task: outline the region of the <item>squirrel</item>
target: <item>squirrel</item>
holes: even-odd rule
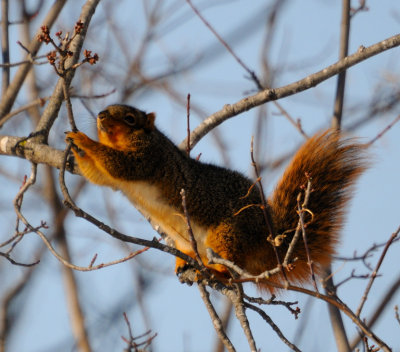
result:
[[[343,140],[337,131],[329,130],[318,133],[307,140],[294,156],[275,189],[264,205],[257,184],[239,172],[195,160],[182,151],[155,126],[155,115],[126,105],[111,105],[99,113],[97,119],[98,142],[79,132],[67,132],[65,141],[72,142],[74,156],[83,176],[93,183],[119,190],[147,217],[157,224],[175,242],[175,247],[192,258],[196,257],[188,232],[182,201],[181,190],[185,189],[186,207],[199,255],[205,266],[221,277],[230,277],[228,269],[223,264],[209,264],[205,249],[210,248],[221,257],[232,262],[252,275],[256,275],[275,268],[283,261],[299,222],[298,197],[310,178],[312,187],[305,216],[307,249],[302,237],[296,242],[291,259],[291,269],[284,268],[285,272],[269,277],[272,282],[282,284],[285,276],[291,282],[303,284],[311,281],[307,250],[314,267],[314,272],[319,275],[331,262],[343,223],[347,203],[351,197],[354,184],[366,167],[363,145],[349,140]],[[180,273],[188,263],[177,257],[176,264],[176,274]],[[275,289],[261,280],[257,286],[272,293]],[[265,204],[268,208],[269,222],[265,215]]]

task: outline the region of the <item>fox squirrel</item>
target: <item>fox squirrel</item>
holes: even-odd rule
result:
[[[345,207],[351,195],[353,184],[366,167],[362,145],[341,140],[338,132],[330,131],[319,133],[308,139],[295,155],[271,196],[267,201],[272,224],[268,227],[262,210],[260,193],[252,181],[236,171],[194,160],[178,148],[162,133],[155,126],[155,113],[147,113],[126,105],[111,105],[97,115],[98,143],[81,132],[68,132],[65,140],[73,142],[73,153],[84,176],[91,182],[119,190],[146,216],[150,217],[175,243],[176,248],[194,258],[195,254],[190,241],[182,206],[181,190],[185,189],[187,209],[200,256],[204,264],[218,274],[227,277],[228,269],[220,264],[208,264],[206,249],[210,248],[221,257],[231,261],[255,276],[277,266],[277,253],[282,263],[299,220],[297,209],[297,198],[302,186],[307,184],[307,172],[312,178],[312,187],[308,207],[313,216],[307,224],[306,233],[309,252],[317,273],[330,264],[343,222]],[[304,283],[311,280],[304,243],[301,238],[294,248],[292,258],[297,258],[293,264],[294,268],[286,272],[286,277],[292,282]],[[284,234],[282,243],[274,248],[268,239],[271,226],[275,235]],[[185,266],[185,262],[178,257],[176,267],[177,273]],[[282,273],[271,277],[272,282],[282,283]],[[265,283],[259,283],[260,287],[273,292]]]

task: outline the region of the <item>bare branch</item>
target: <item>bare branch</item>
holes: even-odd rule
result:
[[[120,337],[127,343],[128,347],[127,349],[124,349],[124,351],[131,352],[132,347],[133,348],[135,352],[139,352],[143,351],[144,352],[146,348],[150,345],[152,341],[157,335],[157,333],[151,336],[151,330],[149,330],[142,334],[138,336],[133,336],[132,328],[130,322],[126,313],[124,311],[123,316],[128,328],[129,338],[129,339],[126,338],[122,336]],[[136,341],[143,338],[146,338],[146,340],[141,342]]]
[[[318,286],[317,286],[315,277],[314,270],[313,262],[311,258],[311,254],[308,245],[307,236],[305,228],[306,225],[304,221],[304,212],[308,209],[305,209],[303,204],[301,205],[300,206],[300,201],[298,196],[297,203],[297,207],[299,215],[299,221],[300,225],[305,249],[307,257],[307,263],[310,269],[310,272],[315,291],[318,292]],[[305,198],[304,203],[309,201],[309,195],[311,191],[311,177],[308,175],[305,176],[308,178],[307,189],[305,194]]]
[[[44,97],[42,98],[38,98],[27,104],[23,106],[12,111],[3,117],[0,121],[0,128],[9,120],[13,117],[22,112],[28,110],[33,107],[38,106],[38,105],[43,106],[50,97]]]
[[[8,8],[8,0],[1,0],[1,35],[2,57],[2,64],[9,64],[9,31]],[[9,85],[10,75],[10,71],[9,67],[3,65],[2,76],[2,95],[6,91]]]
[[[224,309],[222,315],[221,321],[222,325],[222,329],[223,331],[227,331],[230,323],[232,319],[232,308],[233,306],[231,301],[227,299],[226,298]],[[218,335],[215,343],[214,352],[223,352],[225,351],[223,342],[219,339]]]
[[[189,236],[190,242],[195,255],[195,258],[199,264],[203,269],[205,269],[204,265],[198,251],[197,243],[191,226],[190,219],[187,207],[185,190],[183,189],[182,188],[180,194],[182,198],[182,206],[186,220],[187,228],[187,232]]]
[[[360,303],[359,307],[357,308],[356,315],[360,317],[361,311],[368,297],[369,292],[373,284],[378,272],[380,267],[387,252],[394,239],[397,237],[400,232],[400,227],[399,227],[396,232],[393,233],[386,244],[385,248],[384,248],[376,266],[376,267],[371,276],[371,278],[366,288],[363,296]]]
[[[266,89],[254,95],[245,98],[233,104],[227,104],[220,110],[206,118],[201,124],[192,131],[190,144],[192,148],[197,144],[199,140],[214,128],[222,123],[226,120],[241,113],[268,102],[280,99],[309,89],[345,70],[371,57],[387,50],[391,49],[400,45],[400,34],[384,40],[368,47],[361,46],[357,52],[327,67],[300,80],[282,87],[276,88]],[[184,149],[188,141],[184,140],[179,147]]]
[[[386,308],[388,308],[390,302],[393,298],[400,288],[400,276],[399,276],[388,289],[384,296],[379,300],[379,304],[375,307],[374,311],[370,318],[366,320],[367,322],[367,326],[371,329],[382,315]],[[357,333],[355,338],[351,342],[351,350],[354,350],[361,340],[362,334]]]
[[[84,211],[75,204],[72,199],[65,184],[64,173],[65,175],[65,167],[68,157],[70,146],[69,146],[64,153],[62,164],[60,168],[59,179],[60,187],[64,197],[64,204],[74,212],[77,217],[81,217],[94,225],[101,230],[107,233],[113,237],[125,242],[132,243],[143,246],[157,249],[180,258],[187,262],[195,268],[201,271],[201,267],[199,265],[194,259],[173,247],[160,243],[158,239],[153,238],[151,241],[140,238],[128,236],[118,231],[103,223]],[[61,261],[63,259],[57,257],[56,253],[52,253]],[[47,240],[42,238],[45,242]]]
[[[1,252],[0,251],[0,256],[1,256],[7,259],[11,264],[19,266],[29,267],[37,265],[40,261],[41,260],[34,261],[36,262],[28,263],[23,263],[16,261],[11,258],[9,254]]]
[[[366,144],[368,146],[372,145],[374,143],[379,139],[387,132],[399,121],[400,121],[400,115],[398,115],[393,121],[382,130],[379,134]]]
[[[82,9],[79,22],[82,23],[82,27],[69,44],[68,48],[73,54],[73,56],[66,59],[65,64],[65,69],[66,71],[62,78],[60,77],[53,92],[52,96],[49,101],[36,128],[36,132],[40,132],[41,140],[46,143],[47,137],[51,127],[56,119],[64,97],[64,89],[69,87],[73,78],[75,73],[75,68],[72,67],[78,63],[82,46],[87,32],[90,21],[100,0],[87,0]]]
[[[32,64],[30,62],[21,66],[16,73],[14,78],[10,84],[6,92],[2,93],[2,98],[0,102],[0,122],[2,117],[9,113],[13,105],[23,83],[28,73],[31,68]],[[42,23],[50,28],[51,28],[64,6],[67,0],[56,0]],[[28,48],[30,53],[29,55],[36,56],[37,53],[41,45],[41,43],[36,40],[36,34],[33,39]]]
[[[210,24],[201,14],[198,9],[194,6],[191,0],[187,0],[185,1],[189,4],[192,9],[201,20],[206,26],[212,32],[225,48],[235,59],[250,75],[252,79],[256,84],[259,90],[263,89],[262,85],[261,84],[254,71],[250,70],[245,64],[235,53],[232,49],[224,40],[218,33]]]
[[[287,267],[291,261],[296,258],[291,258],[293,254],[295,247],[300,236],[300,230],[304,229],[304,224],[303,215],[306,210],[307,212],[308,204],[311,192],[311,181],[310,177],[307,177],[307,185],[304,196],[304,199],[300,207],[299,200],[301,194],[298,195],[298,207],[299,221],[287,251],[283,263],[283,267]],[[293,229],[289,229],[288,231],[293,231]],[[303,227],[302,225],[303,222]],[[283,235],[285,234],[280,234]]]
[[[209,313],[216,332],[223,343],[225,347],[228,351],[232,352],[236,351],[236,350],[223,329],[223,325],[217,313],[210,300],[209,295],[205,287],[202,283],[198,283],[198,288],[200,292],[201,297]]]
[[[27,138],[16,137],[12,136],[4,136],[0,135],[0,155],[18,156],[37,164],[46,164],[59,169],[63,166],[63,158],[64,152],[53,148],[45,144],[37,143]],[[71,173],[80,174],[80,171],[70,158],[67,164],[67,168]]]
[[[349,37],[350,31],[350,0],[342,0],[342,12],[341,23],[340,40],[339,59],[342,60],[348,56]],[[334,110],[332,120],[332,128],[338,130],[341,128],[341,124],[344,101],[344,97],[346,76],[346,70],[344,70],[338,74],[338,77],[336,91],[336,95],[334,105]]]
[[[293,308],[290,306],[295,305],[299,303],[298,301],[292,302],[277,300],[275,295],[273,295],[267,300],[264,299],[260,297],[259,298],[251,297],[244,295],[244,298],[251,303],[256,303],[260,305],[281,305],[285,307],[294,315],[295,319],[298,319],[298,317],[301,312],[300,308],[299,307]]]
[[[248,342],[251,351],[256,352],[257,350],[256,343],[253,336],[248,319],[245,312],[245,304],[243,300],[244,295],[243,294],[243,288],[242,284],[237,282],[233,285],[233,289],[224,290],[223,294],[229,298],[233,305],[235,309],[235,314],[243,330]],[[237,274],[233,272],[232,275],[233,277],[237,277]]]
[[[246,308],[248,308],[252,310],[257,312],[271,327],[285,344],[294,351],[300,352],[300,349],[295,345],[290,342],[283,334],[279,328],[273,321],[264,311],[257,307],[249,303],[245,303]]]
[[[297,121],[294,120],[286,110],[286,109],[282,108],[284,107],[276,101],[273,101],[274,105],[278,108],[281,114],[286,117],[291,124],[297,129],[304,138],[308,139],[309,137],[305,132],[302,127],[300,119],[297,119]]]
[[[39,55],[41,56],[33,57],[32,59],[20,61],[19,62],[9,63],[0,64],[0,68],[9,68],[19,66],[30,63],[34,65],[43,65],[48,63],[47,59],[46,61],[37,62],[36,60],[39,59],[44,58],[47,56],[45,55]]]

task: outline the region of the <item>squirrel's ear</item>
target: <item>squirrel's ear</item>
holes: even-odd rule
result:
[[[146,115],[147,119],[146,124],[145,126],[146,130],[153,130],[154,128],[154,123],[156,116],[156,114],[152,112],[153,113],[149,113]]]

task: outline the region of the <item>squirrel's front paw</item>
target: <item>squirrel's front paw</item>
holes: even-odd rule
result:
[[[177,267],[176,274],[180,282],[187,285],[192,286],[193,283],[199,281],[200,277],[198,271],[190,265],[188,264],[187,264],[178,268]]]
[[[67,132],[66,135],[65,139],[66,143],[72,142],[73,151],[77,153],[81,157],[85,156],[87,148],[88,150],[93,143],[93,141],[83,133],[79,131],[76,132]]]
[[[66,136],[65,141],[68,142],[66,143],[71,142],[78,147],[83,146],[88,143],[86,142],[91,139],[85,135],[85,134],[79,131],[75,132],[66,132]]]

